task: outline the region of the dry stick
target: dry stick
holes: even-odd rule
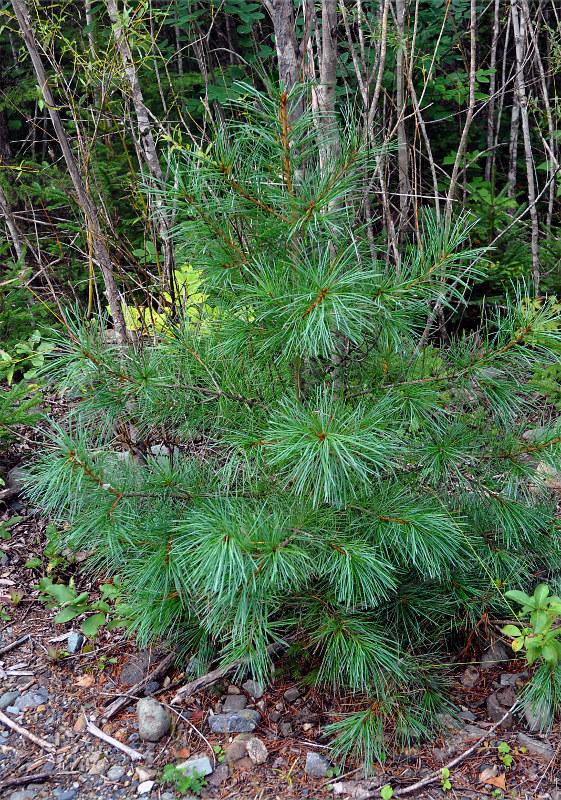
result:
[[[508,715],[512,713],[518,704],[518,697],[517,699],[499,721],[497,722],[477,740],[477,742],[461,754],[440,768],[436,773],[421,780],[409,786],[392,793],[394,797],[404,796],[425,786],[438,781],[441,779],[443,770],[452,768],[469,756],[472,753],[507,719]],[[363,796],[363,800],[370,800],[380,796],[380,790]]]
[[[5,779],[0,785],[0,791],[6,788],[15,786],[24,785],[31,783],[36,783],[46,781],[58,777],[58,773],[48,772],[41,773],[33,774]]]
[[[0,490],[0,501],[4,501],[12,498],[20,493],[21,489],[15,487],[12,487]]]
[[[243,658],[232,662],[225,666],[214,670],[186,684],[180,688],[175,696],[171,701],[171,705],[180,702],[183,697],[189,697],[201,690],[213,685],[245,663],[247,663],[247,659]],[[286,638],[285,642],[272,644],[266,648],[269,655],[274,654],[284,649],[290,641],[294,640],[297,637],[294,635]]]
[[[118,697],[107,709],[101,717],[108,720],[123,708],[127,706],[138,692],[144,688],[148,683],[158,678],[166,673],[176,657],[176,653],[172,652],[167,656],[144,678]]]
[[[26,634],[18,640],[7,645],[0,649],[0,655],[2,655],[21,645],[27,641],[31,638],[31,634]]]
[[[31,733],[19,725],[0,710],[0,722],[7,726],[34,743],[45,750],[55,751],[55,745]]]
[[[534,791],[534,795],[537,796],[538,790],[541,784],[545,778],[549,770],[555,761],[558,755],[561,748],[561,739],[557,745],[556,749],[552,757],[547,765],[536,786]]]
[[[138,751],[131,748],[104,732],[86,718],[86,728],[87,732],[123,752],[131,758],[131,760],[142,760],[146,757]]]

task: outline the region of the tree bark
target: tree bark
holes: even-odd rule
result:
[[[129,45],[126,32],[123,26],[121,17],[118,11],[116,0],[104,0],[113,26],[113,35],[122,61],[124,73],[128,84],[138,126],[141,153],[147,169],[157,191],[153,197],[154,213],[158,233],[161,241],[164,259],[164,285],[169,289],[173,298],[173,272],[175,264],[175,255],[170,233],[170,225],[158,192],[162,188],[163,176],[153,135],[148,110],[145,103],[133,57]]]
[[[111,313],[117,341],[120,345],[127,340],[127,331],[119,291],[116,283],[109,251],[98,218],[97,210],[86,189],[77,163],[75,159],[52,94],[32,28],[28,8],[25,0],[12,0],[12,6],[20,28],[23,39],[30,56],[45,105],[46,106],[76,194],[78,202],[84,214],[86,227],[86,237],[90,244],[93,257],[100,267],[105,287],[105,292]]]

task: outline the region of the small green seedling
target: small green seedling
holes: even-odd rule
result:
[[[492,791],[492,795],[497,798],[501,798],[502,797],[502,793],[500,789],[498,788],[497,788]]]
[[[197,795],[200,795],[203,787],[207,785],[203,775],[195,772],[191,775],[187,775],[184,770],[178,768],[173,764],[167,764],[163,770],[162,781],[172,783],[180,794],[184,794],[190,791]]]
[[[380,792],[382,799],[383,800],[391,800],[391,799],[393,795],[393,789],[388,783],[381,788],[381,792]]]
[[[513,639],[511,647],[515,653],[525,649],[526,660],[530,666],[535,660],[541,658],[552,667],[556,664],[561,656],[561,643],[557,638],[561,633],[561,627],[551,627],[556,623],[561,612],[561,599],[556,596],[549,596],[549,587],[545,584],[540,584],[536,589],[532,597],[521,591],[512,590],[505,593],[506,597],[522,605],[520,616],[530,615],[529,626],[521,627],[514,625],[506,625],[502,632]]]
[[[446,791],[451,789],[451,783],[449,779],[450,777],[450,773],[449,769],[445,767],[441,771],[441,785],[443,790]]]
[[[213,748],[214,754],[215,752],[216,759],[218,762],[222,762],[225,758],[225,754],[223,748],[219,745],[214,745]]]
[[[498,746],[498,750],[499,758],[502,762],[507,771],[513,763],[513,757],[511,753],[511,749],[509,745],[505,742],[501,742]]]
[[[23,593],[18,591],[12,587],[9,587],[8,591],[10,596],[12,605],[15,607],[19,606],[23,598]]]
[[[11,534],[9,529],[21,521],[24,518],[21,516],[17,516],[7,520],[3,521],[0,525],[0,539],[8,542],[11,538]]]
[[[331,766],[326,772],[325,774],[327,778],[337,777],[341,774],[341,770],[340,767],[336,766]]]

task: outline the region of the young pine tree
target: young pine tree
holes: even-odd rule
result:
[[[520,438],[538,402],[529,384],[535,364],[555,363],[561,344],[558,313],[550,303],[528,303],[520,292],[489,316],[481,330],[456,337],[446,346],[427,342],[424,332],[433,308],[456,309],[484,262],[482,252],[468,248],[465,219],[445,228],[424,216],[418,245],[405,249],[398,264],[373,249],[362,226],[365,176],[373,173],[376,157],[346,120],[330,163],[320,163],[315,117],[293,114],[303,90],[261,93],[244,85],[245,98],[207,152],[178,147],[162,197],[177,219],[175,239],[183,260],[195,270],[199,285],[183,296],[182,318],[165,322],[156,341],[122,348],[107,346],[99,329],[77,322],[59,341],[49,369],[51,380],[76,402],[67,426],[53,425],[52,444],[36,466],[35,498],[64,526],[65,545],[92,551],[89,568],[121,577],[133,630],[142,643],[160,636],[176,638],[205,664],[246,658],[253,676],[266,681],[271,669],[270,645],[293,636],[315,665],[314,682],[337,692],[355,692],[358,711],[333,724],[339,756],[355,748],[371,764],[394,735],[403,738],[424,734],[442,705],[436,661],[445,662],[450,635],[477,622],[485,611],[504,607],[500,586],[531,585],[530,574],[551,570],[561,554],[549,495],[526,454],[536,448]],[[130,458],[119,452],[132,425],[146,445],[174,443],[170,453]],[[552,465],[560,452],[554,432],[540,442],[540,459]]]

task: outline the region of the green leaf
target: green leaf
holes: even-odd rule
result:
[[[549,594],[549,587],[545,584],[540,584],[536,589],[534,593],[534,599],[537,606],[541,606],[544,605],[545,601]]]
[[[534,634],[537,635],[544,633],[548,625],[550,618],[548,614],[544,611],[536,610],[531,615],[530,619],[533,629]]]
[[[393,795],[393,788],[388,784],[382,787],[380,792],[382,799],[383,800],[391,800],[391,799]]]
[[[513,600],[521,604],[533,607],[534,605],[534,600],[525,593],[521,591],[517,590],[510,590],[505,593],[505,597]]]
[[[38,567],[42,565],[42,561],[39,557],[35,557],[26,562],[24,566],[26,568],[33,568]]]
[[[67,606],[67,607],[58,612],[55,618],[55,623],[59,624],[70,621],[84,612],[84,608],[77,609],[72,606]]]
[[[508,636],[512,636],[517,637],[521,635],[521,631],[520,630],[517,626],[513,625],[506,625],[503,629],[503,633]]]
[[[88,617],[82,622],[82,632],[89,638],[94,638],[98,631],[99,627],[106,623],[106,615],[103,613],[99,613]]]

